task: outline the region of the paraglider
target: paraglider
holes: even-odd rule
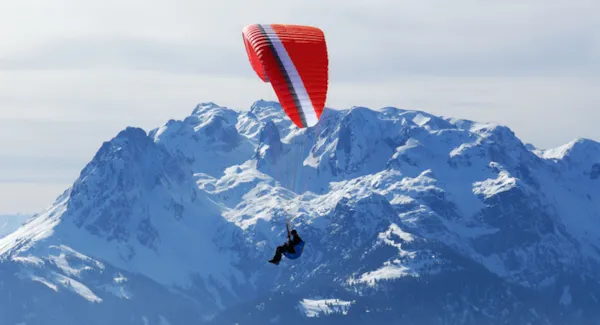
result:
[[[312,26],[285,24],[251,24],[243,28],[242,35],[246,51],[251,67],[263,82],[270,83],[283,109],[292,122],[299,128],[308,128],[317,125],[321,117],[327,97],[329,73],[329,61],[326,41],[322,30]],[[268,262],[278,265],[283,255],[289,259],[297,259],[302,255],[305,243],[299,236],[295,229],[291,230],[286,222],[288,241],[276,249],[275,256]]]
[[[304,242],[295,229],[289,231],[289,226],[286,222],[288,241],[282,245],[277,247],[275,255],[269,262],[273,264],[277,265],[281,262],[282,255],[289,259],[295,259],[299,258],[302,254],[304,246]]]
[[[298,25],[270,24],[253,24],[244,27],[242,34],[248,58],[253,69],[262,81],[270,83],[274,90],[283,109],[296,126],[300,128],[312,127],[318,123],[326,101],[328,86],[328,66],[329,62],[326,43],[323,32],[317,27]]]

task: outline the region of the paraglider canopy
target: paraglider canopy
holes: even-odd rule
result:
[[[310,127],[316,125],[321,116],[326,101],[328,86],[328,57],[326,44],[323,32],[318,28],[310,26],[274,24],[253,24],[245,27],[242,33],[245,46],[251,66],[256,73],[263,81],[271,84],[283,108],[292,121],[300,128]]]

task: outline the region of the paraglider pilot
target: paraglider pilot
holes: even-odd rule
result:
[[[298,235],[295,229],[288,233],[288,241],[282,245],[277,247],[275,255],[269,262],[278,265],[282,257],[282,254],[296,254],[296,249],[298,245],[303,244],[302,239]]]

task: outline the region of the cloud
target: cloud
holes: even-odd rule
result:
[[[106,69],[128,71],[132,73],[139,71],[151,71],[195,75],[241,75],[240,71],[247,71],[247,62],[240,59],[243,48],[228,52],[217,47],[212,49],[208,44],[192,43],[146,38],[118,37],[75,38],[53,41],[30,50],[0,59],[0,70],[55,70],[74,71]]]
[[[99,68],[164,71],[173,73],[247,76],[251,74],[241,40],[241,29],[245,24],[257,22],[289,22],[318,25],[325,30],[331,58],[332,81],[378,80],[406,75],[463,76],[585,75],[599,67],[598,38],[600,31],[595,27],[599,18],[600,4],[587,0],[569,1],[559,0],[549,3],[532,0],[521,2],[478,2],[461,0],[450,3],[441,1],[370,1],[324,2],[312,0],[294,3],[265,1],[218,3],[201,3],[189,1],[157,2],[150,6],[135,2],[122,3],[110,1],[97,4],[76,5],[71,1],[61,1],[66,9],[56,17],[44,17],[55,24],[62,15],[67,22],[73,16],[79,17],[70,24],[60,23],[54,36],[3,56],[0,60],[0,69],[95,69]],[[81,16],[89,18],[82,22]]]

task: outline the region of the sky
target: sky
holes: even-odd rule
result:
[[[186,0],[121,1],[55,0],[0,1],[0,213],[35,213],[52,204],[55,198],[70,186],[101,145],[127,126],[135,126],[150,130],[172,119],[183,119],[191,113],[197,103],[209,101],[232,108],[247,109],[258,99],[277,100],[272,88],[258,79],[248,62],[241,34],[244,25],[255,23],[288,23],[318,26],[325,32],[330,63],[328,107],[345,109],[355,105],[376,108],[388,106],[425,111],[437,115],[498,123],[510,127],[521,140],[541,148],[557,147],[579,137],[600,140],[600,0],[514,0],[498,1],[476,0],[310,0],[296,1],[236,0],[220,1]]]

